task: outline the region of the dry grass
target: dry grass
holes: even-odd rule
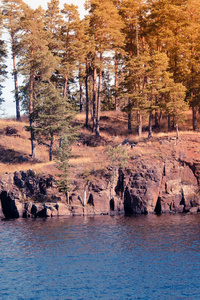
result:
[[[144,132],[140,138],[136,134],[135,126],[132,134],[128,134],[127,129],[127,116],[120,112],[103,112],[101,116],[100,129],[101,135],[99,139],[95,141],[95,136],[91,131],[84,128],[85,114],[78,114],[75,122],[81,125],[80,132],[81,139],[73,146],[73,154],[69,161],[72,166],[72,178],[86,170],[89,172],[97,172],[108,167],[109,163],[107,160],[105,152],[107,145],[118,145],[128,138],[131,143],[135,143],[138,145],[132,148],[128,147],[127,150],[131,158],[129,163],[133,166],[135,157],[141,157],[144,159],[153,158],[163,160],[172,153],[184,153],[184,155],[194,156],[200,160],[200,132],[191,132],[192,126],[192,113],[190,111],[186,113],[186,122],[179,126],[180,132],[180,140],[177,144],[175,131],[167,133],[167,119],[163,116],[161,124],[161,130],[157,129],[153,131],[153,138],[147,140],[148,132],[145,130],[149,121],[144,118],[143,123]],[[53,162],[48,162],[48,150],[45,146],[37,145],[37,154],[39,162],[34,163],[31,159],[31,147],[29,137],[29,133],[24,129],[28,124],[26,118],[20,122],[13,120],[0,119],[0,174],[7,172],[8,173],[21,170],[33,169],[38,173],[47,173],[56,174],[58,171]],[[16,132],[8,135],[6,132],[7,127],[16,129]],[[97,142],[96,146],[91,146],[93,141]],[[20,161],[21,157],[25,158],[25,161]],[[90,119],[90,126],[92,125]]]

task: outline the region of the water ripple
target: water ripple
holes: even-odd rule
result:
[[[200,219],[199,215],[165,215],[161,216],[113,217],[108,216],[44,219],[36,219],[1,221],[0,228],[0,299],[76,299],[116,299],[199,299],[200,288],[198,282],[200,271],[200,238],[199,231]]]

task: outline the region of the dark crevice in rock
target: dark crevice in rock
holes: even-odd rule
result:
[[[90,193],[89,198],[87,203],[90,205],[94,206],[94,201],[92,193],[91,195]]]
[[[37,213],[37,207],[34,203],[31,208],[31,214],[36,217]]]
[[[115,188],[115,190],[116,194],[120,196],[121,198],[123,197],[124,189],[124,179],[125,177],[123,172],[122,169],[119,169],[118,174],[118,179],[117,184]]]
[[[133,209],[131,203],[131,196],[129,191],[127,187],[126,188],[124,194],[124,207],[125,215],[132,215],[133,213]]]
[[[36,217],[44,218],[48,217],[47,213],[47,209],[45,205],[44,208],[38,212],[37,211]]]
[[[0,195],[1,204],[3,213],[6,219],[12,219],[19,218],[19,213],[15,204],[15,202],[7,192],[8,191],[2,191]]]
[[[162,212],[161,199],[159,196],[156,204],[155,209],[156,210],[154,210],[156,214],[161,214]]]
[[[180,202],[180,205],[184,205],[185,208],[185,201],[183,191],[182,189],[182,198]]]
[[[163,172],[163,177],[166,176],[166,167],[164,163]]]
[[[110,201],[110,210],[113,211],[115,210],[115,204],[114,199],[113,197]]]

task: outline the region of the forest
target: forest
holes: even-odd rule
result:
[[[45,141],[50,149],[50,161],[52,157],[52,148],[56,137],[63,137],[63,145],[66,136],[73,141],[75,131],[70,124],[76,112],[82,112],[85,116],[85,127],[89,129],[89,119],[92,119],[92,131],[96,136],[100,135],[100,118],[101,112],[106,110],[121,111],[127,115],[127,131],[130,133],[135,125],[139,136],[142,134],[143,120],[148,118],[148,137],[152,137],[152,126],[158,127],[163,116],[167,118],[169,131],[173,128],[178,128],[178,124],[183,121],[186,110],[192,109],[194,132],[198,129],[197,118],[200,100],[200,6],[197,0],[85,0],[86,15],[82,20],[79,15],[77,6],[67,3],[60,9],[59,0],[52,0],[48,2],[48,8],[45,10],[40,7],[34,10],[21,0],[1,0],[0,28],[0,97],[2,102],[3,81],[7,75],[6,57],[10,46],[13,65],[13,75],[16,112],[16,119],[20,120],[23,111],[29,116],[29,125],[27,129],[31,134],[32,156],[34,157],[36,142]],[[2,33],[6,31],[9,36],[10,43],[4,42]],[[19,76],[23,76],[24,81],[21,87],[18,83]]]

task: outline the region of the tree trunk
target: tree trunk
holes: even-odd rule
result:
[[[193,131],[197,131],[198,130],[197,121],[197,109],[195,105],[192,109],[193,113]]]
[[[173,116],[172,127],[173,128],[175,128],[175,116]]]
[[[162,111],[160,109],[159,120],[159,124],[161,124],[162,118]]]
[[[132,130],[131,125],[131,112],[129,112],[128,115],[128,131],[130,134]]]
[[[97,109],[96,126],[96,136],[99,136],[100,128],[100,123],[99,125],[100,120],[100,116],[101,104],[101,89],[102,73],[102,61],[103,57],[102,56],[102,52],[100,52],[100,63],[99,80],[98,90],[97,105]]]
[[[138,115],[138,136],[141,137],[142,133],[142,116],[140,112]]]
[[[179,135],[178,124],[176,124],[175,127],[176,128],[177,140],[179,140]]]
[[[88,89],[88,76],[86,73],[85,84],[86,99],[86,109],[85,107],[86,111],[86,116],[85,123],[85,127],[88,128],[89,111],[89,104]]]
[[[94,132],[96,127],[96,94],[97,96],[96,87],[96,75],[97,77],[96,63],[94,62],[93,80],[93,125],[92,132]],[[94,61],[96,61],[96,52],[95,55]]]
[[[80,114],[83,110],[83,93],[82,88],[82,84],[80,81]]]
[[[31,141],[31,153],[32,153],[31,155],[33,159],[36,159],[37,158],[36,151],[36,145],[35,134],[33,126],[34,128],[34,121],[33,123],[30,116],[30,125]]]
[[[82,81],[81,74],[81,70],[79,67],[79,83],[80,97],[79,104],[80,108],[79,106],[80,114],[82,112],[83,108],[83,91],[82,84],[83,86]]]
[[[18,84],[17,70],[16,67],[16,57],[14,52],[13,55],[13,72],[14,78],[15,94],[16,110],[16,120],[19,121],[20,119],[20,110],[19,99]]]
[[[172,131],[171,130],[171,124],[170,115],[168,115],[167,119],[168,117],[168,132]]]
[[[67,91],[68,79],[66,76],[65,79],[63,91],[63,97],[65,98],[67,94]]]
[[[117,59],[115,59],[115,111],[117,111],[117,107],[118,97],[117,93],[118,94],[117,90],[118,88],[118,76],[117,72],[118,70]]]
[[[31,154],[33,159],[36,159],[36,144],[34,128],[34,118],[33,113],[34,113],[33,96],[33,87],[34,77],[32,72],[31,70],[30,80],[29,85],[30,83],[30,90],[29,107],[29,118],[30,124],[31,142]]]
[[[135,20],[136,24],[135,22],[136,30],[136,41],[137,53],[137,57],[141,56],[140,55],[139,42],[139,38],[138,23],[138,19],[137,15]],[[141,137],[142,133],[142,116],[139,112],[138,117],[138,136]],[[139,91],[141,88],[139,84],[139,86]]]
[[[53,135],[51,135],[51,138],[49,150],[49,161],[52,161],[52,156],[53,152],[52,154],[53,150]]]
[[[155,128],[158,128],[159,126],[159,120],[158,109],[156,109],[155,112]]]
[[[138,58],[140,54],[139,47],[139,37],[138,22],[138,18],[136,15],[135,23],[136,21],[135,27],[136,25],[136,40],[137,52],[137,56]]]
[[[130,134],[132,129],[131,126],[131,109],[130,100],[129,98],[128,105],[128,131]]]
[[[152,136],[152,112],[150,112],[149,115],[149,127],[148,138],[151,138]]]

